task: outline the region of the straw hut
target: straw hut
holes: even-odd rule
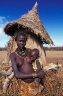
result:
[[[9,35],[13,37],[15,33],[14,32],[15,30],[24,28],[28,34],[29,36],[26,46],[26,47],[31,48],[38,48],[40,53],[40,60],[41,58],[40,62],[45,65],[46,65],[46,59],[44,50],[43,45],[44,44],[53,44],[53,41],[51,39],[49,35],[46,31],[42,23],[39,18],[39,16],[37,10],[37,4],[38,6],[37,2],[36,2],[32,9],[33,10],[31,10],[27,12],[29,13],[25,14],[18,19],[10,23],[5,26],[4,31],[7,35]],[[13,44],[12,47],[13,45],[12,50],[13,51],[14,51],[16,47],[16,43],[15,42],[13,38],[13,42],[15,43],[11,43]]]

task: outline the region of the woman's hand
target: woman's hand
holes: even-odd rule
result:
[[[42,70],[44,69],[40,70],[37,74],[38,77],[40,78],[44,78],[45,74],[46,73]]]

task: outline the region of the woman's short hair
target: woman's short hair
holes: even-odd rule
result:
[[[28,37],[25,30],[18,30],[17,32],[16,30],[15,38],[15,42],[19,36],[23,36],[27,41],[27,37]]]

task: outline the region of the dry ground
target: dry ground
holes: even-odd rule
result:
[[[47,62],[50,63],[50,62],[59,63],[63,64],[63,50],[49,50],[51,51],[47,50],[46,49],[46,54]]]
[[[63,96],[63,67],[56,72],[50,71],[46,74],[44,82],[44,89],[42,93],[43,93],[42,96]],[[46,50],[46,55],[47,63],[52,63],[50,62],[57,63],[61,63],[63,66],[63,50]],[[7,94],[5,95],[4,96],[19,96],[17,95],[19,91],[18,92],[19,88],[17,88],[18,86],[17,87],[17,82],[15,78],[11,81],[11,83],[7,91]],[[9,67],[7,63],[6,65],[7,59],[7,53],[4,49],[4,51],[0,51],[0,69],[5,69],[6,71]],[[2,92],[2,84],[3,86],[2,80],[3,82],[5,78],[1,76],[0,77],[0,96],[3,96],[3,95]]]

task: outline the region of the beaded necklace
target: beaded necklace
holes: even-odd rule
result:
[[[16,51],[19,56],[26,56],[27,55],[26,48],[21,49],[17,48]]]

